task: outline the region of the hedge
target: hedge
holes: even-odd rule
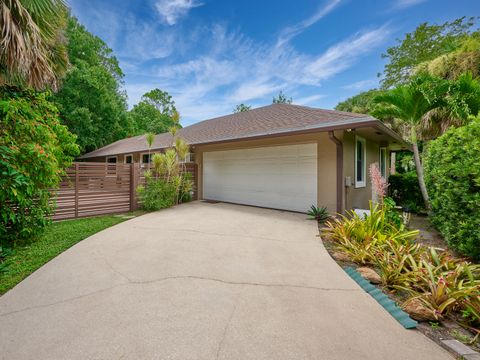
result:
[[[391,198],[394,199],[395,203],[405,208],[409,208],[411,212],[418,213],[424,208],[424,204],[419,185],[417,175],[415,171],[411,171],[405,173],[391,174],[388,179],[389,183],[388,191]]]
[[[472,119],[471,123],[463,127],[450,130],[437,139],[431,142],[427,150],[425,160],[425,179],[431,200],[433,213],[432,220],[444,237],[450,247],[466,255],[476,259],[480,259],[480,117]]]

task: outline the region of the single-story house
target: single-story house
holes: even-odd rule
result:
[[[330,212],[339,212],[353,208],[367,208],[372,192],[368,174],[369,165],[377,161],[383,175],[388,178],[391,151],[397,151],[408,147],[401,137],[380,121],[367,115],[320,109],[288,104],[275,104],[207,120],[180,129],[177,134],[191,146],[190,160],[198,165],[197,182],[197,198],[304,212],[312,205],[327,207]],[[83,161],[132,163],[137,162],[144,164],[149,162],[148,147],[144,135],[121,140],[81,156]],[[157,134],[150,152],[161,152],[172,145],[172,134]]]

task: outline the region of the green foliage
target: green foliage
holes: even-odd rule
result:
[[[307,211],[307,215],[313,220],[316,220],[320,223],[324,223],[330,216],[328,212],[326,207],[317,207],[313,204],[310,209]]]
[[[381,90],[374,89],[365,91],[358,94],[349,98],[344,101],[337,104],[334,110],[342,111],[358,113],[363,114],[369,114],[374,109],[375,105],[373,102],[374,98],[384,93],[385,92]]]
[[[163,153],[157,153],[152,156],[152,169],[146,173],[146,186],[139,186],[137,192],[142,202],[145,210],[152,211],[168,207],[181,202],[190,200],[193,189],[193,183],[191,175],[187,172],[183,162],[189,150],[189,146],[181,138],[176,138],[175,143],[173,148],[168,149]]]
[[[432,201],[433,216],[432,220],[444,237],[450,247],[476,259],[480,259],[480,117],[471,119],[471,123],[463,127],[451,130],[430,143],[425,159],[426,181]]]
[[[388,188],[390,197],[398,204],[404,208],[408,208],[412,212],[417,213],[421,211],[424,206],[422,196],[420,190],[416,173],[413,170],[405,173],[391,174],[388,179],[389,183],[389,187]]]
[[[112,50],[99,38],[91,34],[74,18],[69,18],[66,35],[69,41],[68,46],[69,58],[72,65],[64,81],[63,87],[53,98],[61,114],[62,123],[68,126],[69,130],[78,136],[77,141],[82,152],[90,151],[131,135],[134,132],[127,116],[127,110],[126,95],[120,88],[123,75],[117,60],[112,54]]]
[[[415,74],[423,73],[427,73],[434,76],[450,80],[456,80],[460,75],[468,72],[472,73],[474,77],[480,77],[480,33],[478,32],[463,39],[459,48],[449,53],[437,57],[432,60],[421,63],[415,69]]]
[[[478,326],[480,322],[480,265],[470,263],[453,257],[447,252],[437,253],[434,248],[428,248],[413,242],[414,238],[418,235],[418,231],[407,232],[398,230],[393,224],[388,224],[385,208],[373,207],[371,211],[371,215],[363,219],[353,214],[349,218],[345,217],[328,222],[327,227],[323,232],[334,244],[335,250],[345,255],[352,261],[360,265],[368,265],[376,268],[382,280],[383,285],[392,290],[399,290],[408,297],[405,305],[412,301],[421,302],[438,320],[452,312],[462,312],[466,320],[472,326]]]
[[[64,221],[52,223],[36,241],[23,244],[7,254],[3,260],[0,257],[0,295],[6,292],[43,265],[67,249],[84,239],[104,229],[124,221],[125,220],[117,216],[102,216]]]
[[[142,202],[142,206],[144,210],[149,211],[154,211],[170,207],[174,205],[176,200],[176,189],[173,183],[168,182],[163,179],[156,179],[151,177],[147,177],[146,186],[141,186],[137,189],[137,193]]]
[[[135,134],[141,134],[148,132],[156,134],[168,132],[172,126],[179,126],[173,117],[177,112],[174,102],[169,94],[159,89],[155,89],[143,95],[140,102],[133,107],[128,114]]]
[[[237,105],[236,106],[233,110],[234,113],[244,112],[252,109],[250,105],[246,105],[242,103]]]
[[[345,240],[349,240],[365,244],[375,241],[380,244],[384,243],[388,240],[390,240],[402,243],[412,240],[418,235],[418,231],[406,231],[402,225],[399,226],[395,223],[391,222],[388,214],[391,209],[387,206],[379,206],[370,203],[370,215],[362,217],[353,211],[349,212],[346,216],[341,216],[326,223],[327,227],[323,232],[326,236],[340,243]]]
[[[60,180],[65,168],[71,164],[74,156],[78,154],[78,147],[75,143],[75,137],[68,131],[66,127],[60,124],[56,107],[46,99],[47,94],[30,91],[22,91],[10,88],[1,88],[0,93],[0,169],[1,175],[0,180],[0,204],[0,246],[12,246],[17,241],[35,237],[48,222],[47,218],[53,208],[50,189],[55,188]]]
[[[472,28],[475,23],[475,19],[463,17],[453,21],[444,23],[439,25],[431,25],[427,23],[423,23],[417,27],[413,33],[409,33],[405,35],[404,39],[398,40],[399,44],[388,49],[382,57],[387,59],[388,61],[384,68],[382,84],[383,88],[389,88],[407,83],[416,66],[424,62],[432,60],[440,56],[451,52],[461,47],[464,39],[472,33]]]
[[[281,90],[278,95],[277,97],[273,97],[272,103],[275,104],[291,104],[293,100],[292,99],[291,97],[289,98],[284,94],[282,90]]]
[[[67,9],[65,2],[61,0],[18,0],[14,1],[0,1],[0,31],[1,35],[0,58],[0,87],[5,85],[23,87],[30,87],[37,90],[43,90],[47,88],[57,89],[58,83],[64,74],[68,65],[67,53],[63,33],[65,28]]]

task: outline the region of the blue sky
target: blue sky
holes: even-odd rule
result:
[[[173,96],[184,126],[202,120],[231,112],[236,104],[243,103],[256,107],[270,104],[273,96],[282,90],[297,104],[330,109],[341,101],[361,91],[376,87],[378,83],[377,73],[382,71],[384,62],[380,55],[399,38],[422,22],[439,23],[466,15],[480,15],[479,0],[294,0],[146,0],[142,1],[120,0],[70,0],[71,11],[89,31],[102,38],[114,51],[125,74],[125,87],[130,107],[139,101],[142,94],[154,88],[165,90]]]

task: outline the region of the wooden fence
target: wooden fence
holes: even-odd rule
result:
[[[55,195],[56,207],[53,219],[58,220],[127,212],[136,210],[138,206],[138,200],[136,194],[137,185],[144,183],[144,169],[138,163],[130,164],[118,164],[83,162],[77,162],[66,171],[66,175],[62,180],[59,188],[54,190]],[[197,178],[197,165],[193,163],[186,163],[186,170],[192,174],[196,190]]]

